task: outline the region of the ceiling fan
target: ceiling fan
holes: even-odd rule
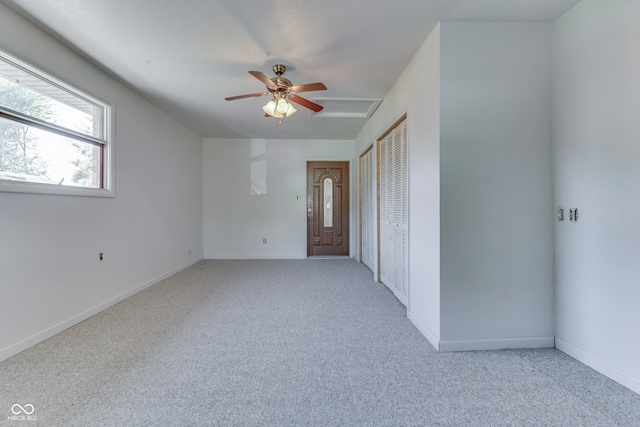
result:
[[[270,78],[262,72],[258,71],[249,71],[249,73],[265,84],[268,91],[235,96],[224,98],[228,101],[252,97],[257,97],[272,94],[273,98],[263,107],[266,116],[279,118],[288,117],[294,114],[297,110],[288,102],[290,101],[316,112],[322,111],[323,107],[315,103],[296,94],[299,92],[305,92],[323,90],[327,90],[327,87],[321,82],[299,85],[293,85],[291,81],[281,76],[286,72],[286,66],[281,64],[275,64],[272,68],[277,77]]]

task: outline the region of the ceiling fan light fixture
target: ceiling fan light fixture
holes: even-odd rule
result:
[[[296,110],[291,103],[288,103],[288,108],[285,114],[287,118],[291,116],[297,112],[297,108]]]
[[[277,111],[284,114],[285,113],[289,110],[289,107],[290,105],[285,98],[279,98],[277,102]]]
[[[267,114],[273,116],[276,111],[276,101],[275,99],[271,99],[263,108],[263,111]]]
[[[278,96],[269,101],[263,108],[263,111],[270,116],[277,118],[289,117],[296,113],[297,109],[287,100],[286,96]]]

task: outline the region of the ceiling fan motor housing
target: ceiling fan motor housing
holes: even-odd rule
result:
[[[266,88],[271,92],[288,91],[288,88],[293,85],[292,84],[288,79],[280,77],[274,77],[270,79],[278,88],[277,89],[273,89],[268,87]]]
[[[286,66],[282,64],[276,64],[271,68],[276,75],[277,76],[269,79],[279,88],[273,89],[268,87],[269,92],[275,93],[276,92],[287,92],[288,88],[292,86],[292,82],[288,79],[280,76],[286,72]]]

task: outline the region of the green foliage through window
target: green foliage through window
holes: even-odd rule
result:
[[[47,177],[47,162],[38,154],[37,145],[37,140],[33,134],[29,132],[29,127],[9,120],[0,120],[0,171],[43,177]],[[0,78],[0,105],[16,110],[27,111],[34,117],[45,120],[49,119],[52,113],[51,108],[46,97],[12,83]]]

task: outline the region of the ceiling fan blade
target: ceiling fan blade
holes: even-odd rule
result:
[[[314,112],[318,112],[322,110],[324,106],[322,106],[302,97],[292,94],[291,93],[289,97],[290,101],[291,101],[309,109],[313,110]]]
[[[263,96],[268,94],[270,92],[261,92],[259,93],[254,93],[236,96],[230,97],[225,98],[225,100],[229,101],[246,98]]]
[[[313,83],[294,86],[289,87],[289,90],[293,92],[303,92],[312,91],[327,90],[327,88],[323,83],[319,82],[315,83]]]
[[[269,89],[276,90],[278,89],[278,86],[265,74],[259,71],[249,71],[249,73],[265,84]]]

